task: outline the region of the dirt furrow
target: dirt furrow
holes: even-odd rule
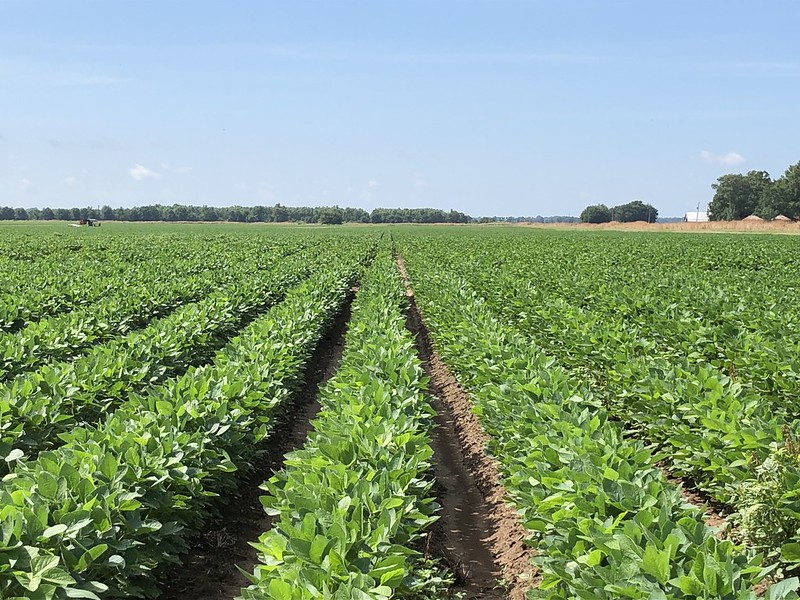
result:
[[[397,264],[405,283],[409,304],[407,323],[415,338],[418,353],[430,378],[430,389],[436,414],[432,441],[434,474],[437,481],[436,492],[442,508],[440,519],[433,530],[430,551],[441,556],[455,570],[457,577],[455,592],[464,592],[467,598],[478,599],[506,598],[523,600],[528,589],[538,581],[536,570],[530,563],[535,552],[524,543],[528,536],[515,509],[506,502],[507,492],[503,486],[497,465],[484,451],[486,435],[477,417],[472,411],[472,403],[434,349],[416,302],[402,257],[397,256]]]
[[[198,537],[187,555],[182,557],[182,566],[170,570],[161,599],[166,600],[229,600],[240,595],[242,587],[248,587],[249,581],[238,569],[251,573],[258,562],[257,551],[249,544],[258,540],[259,535],[272,527],[272,520],[264,511],[259,499],[264,492],[258,487],[275,472],[283,467],[285,455],[303,445],[311,429],[311,422],[320,410],[318,399],[319,388],[335,373],[341,359],[353,299],[357,290],[353,287],[345,304],[318,344],[306,368],[303,386],[292,396],[292,401],[274,426],[272,434],[261,444],[261,448],[253,462],[253,468],[240,480],[236,495],[219,507],[220,516],[209,524],[205,533]]]
[[[666,464],[659,462],[658,467],[669,482],[680,489],[681,496],[688,503],[703,511],[703,519],[706,525],[717,530],[716,537],[723,539],[737,537],[736,530],[728,520],[726,516],[730,511],[726,506],[716,501],[703,491],[698,489],[690,479],[678,477],[671,472]]]

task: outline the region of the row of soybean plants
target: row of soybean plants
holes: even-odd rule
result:
[[[406,249],[406,261],[422,313],[437,349],[475,402],[475,410],[490,437],[486,447],[499,462],[505,485],[530,534],[543,580],[530,596],[554,599],[581,598],[702,598],[755,599],[752,588],[765,575],[760,558],[729,541],[718,539],[704,522],[702,510],[684,503],[678,489],[667,481],[657,465],[658,458],[642,442],[626,437],[623,427],[594,395],[581,375],[564,367],[511,325],[498,318],[465,278],[446,271],[420,249]],[[767,598],[795,598],[796,580],[788,580],[769,589]]]
[[[714,236],[665,237],[647,238],[634,236],[630,239],[606,240],[605,246],[614,259],[612,265],[601,266],[591,260],[569,260],[579,287],[594,287],[585,299],[565,299],[608,319],[622,321],[641,336],[656,343],[662,353],[669,353],[695,361],[708,363],[730,375],[759,394],[775,411],[794,417],[800,414],[800,340],[785,334],[800,325],[800,291],[796,285],[800,272],[800,265],[797,261],[798,242],[794,237],[734,236],[720,239]],[[625,293],[625,289],[636,290],[635,294]],[[524,258],[517,265],[524,268]],[[538,252],[527,252],[529,258]]]
[[[521,296],[544,302],[555,299],[611,322],[624,323],[627,332],[655,343],[660,353],[714,366],[760,394],[773,410],[793,417],[800,414],[800,340],[785,334],[800,325],[800,289],[795,285],[800,274],[797,239],[785,236],[687,236],[636,234],[605,234],[525,233],[512,232],[469,245],[470,261],[483,264],[487,287],[498,288],[496,293],[511,305]],[[508,290],[498,285],[497,276],[518,278],[518,285]]]
[[[800,509],[795,492],[800,475],[796,438],[797,425],[790,395],[772,398],[747,379],[720,370],[719,365],[683,351],[692,341],[666,346],[662,335],[655,338],[633,322],[628,311],[623,318],[596,308],[600,301],[592,300],[593,308],[565,300],[566,292],[555,293],[553,255],[561,249],[554,237],[543,251],[535,237],[527,244],[505,245],[498,239],[493,251],[485,248],[472,255],[469,265],[453,251],[440,244],[437,258],[450,268],[463,270],[494,309],[570,368],[584,373],[594,392],[616,415],[629,421],[639,434],[660,444],[666,460],[676,474],[690,477],[697,486],[739,512],[732,519],[740,525],[748,543],[786,564],[800,563]],[[569,276],[577,288],[588,289],[603,276],[598,270],[574,258]],[[606,293],[619,304],[639,302],[648,295],[633,286],[608,284],[594,295]],[[742,348],[736,358],[739,363],[761,364],[762,354]],[[675,249],[665,242],[660,255],[668,265],[676,260],[670,255]],[[653,312],[652,323],[666,323],[671,319]],[[604,239],[611,254],[615,252],[616,237]],[[503,269],[489,269],[491,263],[503,258]],[[763,296],[778,294],[765,287]],[[749,239],[740,239],[740,244],[749,244]],[[758,329],[758,319],[750,327]],[[551,259],[541,258],[548,251]]]
[[[288,600],[323,598],[378,600],[392,597],[443,598],[450,580],[417,552],[425,529],[434,521],[437,508],[431,491],[429,430],[433,413],[425,394],[426,380],[409,331],[405,327],[406,297],[396,266],[388,255],[383,253],[365,276],[354,304],[341,366],[320,392],[321,410],[304,447],[286,456],[285,468],[264,484],[267,495],[261,499],[268,513],[275,518],[274,528],[262,535],[257,545],[261,561],[250,578],[253,584],[242,592],[247,600],[267,599]]]
[[[308,276],[315,266],[310,255],[299,253],[279,262],[273,269],[255,270],[243,259],[241,269],[231,271],[241,278],[227,284],[200,301],[187,304],[144,328],[93,347],[90,352],[71,361],[55,361],[20,375],[0,385],[0,455],[5,457],[5,463],[0,463],[0,472],[12,466],[15,460],[61,443],[60,434],[81,423],[91,422],[126,399],[131,393],[145,389],[184,372],[188,367],[208,362],[217,350],[244,325],[282,298],[286,290]]]
[[[157,235],[109,232],[101,237],[85,231],[64,233],[37,229],[25,229],[5,230],[0,243],[0,331],[14,332],[45,318],[83,309],[87,315],[111,294],[119,293],[120,289],[148,279],[168,280],[178,277],[209,275],[224,280],[226,269],[242,252],[257,251],[266,246],[274,247],[277,253],[304,244],[298,236],[265,236],[249,235],[227,236],[183,232],[170,235]]]
[[[692,347],[691,339],[681,342],[674,337],[672,348],[627,319],[564,301],[563,297],[538,292],[536,283],[549,276],[539,263],[519,257],[520,263],[486,276],[475,267],[467,271],[479,290],[493,308],[571,369],[584,373],[596,397],[616,415],[630,423],[635,433],[660,445],[665,460],[675,474],[689,477],[700,488],[738,512],[731,517],[740,527],[748,543],[786,566],[800,563],[800,505],[796,491],[800,476],[800,456],[796,441],[798,427],[791,397],[767,397],[762,386],[719,369],[721,365],[682,352],[680,347]],[[750,354],[744,345],[736,356],[737,364],[761,364],[765,338]],[[637,288],[605,288],[611,297],[630,297],[629,303],[642,296]],[[596,270],[574,266],[587,288],[598,276]],[[653,314],[649,330],[670,319]],[[793,342],[777,342],[771,354],[779,356],[778,346],[786,347]],[[759,322],[754,316],[750,326],[757,330]],[[662,294],[669,297],[680,293],[674,290]],[[520,270],[528,273],[528,280],[520,278]],[[765,287],[763,295],[778,294]],[[740,241],[747,251],[748,238]]]
[[[258,442],[268,437],[275,417],[302,379],[303,368],[330,320],[338,312],[370,251],[362,247],[340,248],[336,259],[319,268],[313,277],[288,290],[283,300],[253,321],[215,355],[212,363],[190,368],[185,374],[141,393],[132,393],[96,425],[86,424],[61,434],[61,446],[40,453],[35,460],[21,460],[0,484],[0,595],[4,598],[67,598],[156,597],[159,578],[187,547],[187,540],[201,530],[213,507],[214,498],[232,491],[238,469],[246,468]]]
[[[295,242],[273,242],[257,248],[250,248],[241,244],[230,244],[223,253],[216,250],[211,254],[208,249],[195,243],[167,247],[162,240],[154,244],[154,253],[145,260],[121,263],[116,273],[95,272],[92,256],[86,251],[74,258],[85,272],[91,274],[93,283],[103,291],[102,295],[90,303],[56,315],[47,316],[29,323],[17,331],[0,333],[0,381],[52,360],[64,360],[76,355],[93,345],[142,327],[154,318],[165,315],[181,305],[198,300],[227,284],[232,284],[244,274],[276,263],[286,254],[298,250]],[[124,238],[113,240],[117,244],[136,241]],[[109,259],[120,259],[120,251]]]
[[[188,269],[198,269],[202,263],[202,252],[192,244],[175,240],[173,244],[152,243],[138,254],[130,249],[140,242],[129,237],[95,239],[64,235],[59,232],[27,231],[14,229],[4,231],[0,247],[0,330],[13,332],[48,316],[61,314],[92,305],[101,300],[124,280],[136,280],[138,271],[155,270],[154,275],[162,276],[172,261],[184,262]]]

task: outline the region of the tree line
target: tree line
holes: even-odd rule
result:
[[[738,220],[754,215],[770,221],[780,214],[793,219],[800,219],[800,162],[787,168],[783,176],[773,180],[768,172],[754,170],[744,174],[728,174],[721,176],[711,187],[716,191],[708,207],[709,218],[716,221],[723,220]]]
[[[604,204],[599,204],[587,206],[581,213],[580,217],[580,221],[586,223],[604,223],[613,221],[622,222],[631,222],[642,221],[650,223],[654,223],[658,216],[658,210],[650,204],[646,204],[639,200],[636,200],[625,204],[614,206],[610,208]]]
[[[95,219],[107,221],[220,221],[243,222],[293,222],[330,224],[353,223],[467,223],[473,220],[470,216],[458,211],[427,208],[377,208],[369,212],[361,208],[319,207],[292,207],[279,204],[272,206],[233,206],[229,207],[197,206],[173,204],[168,206],[158,204],[131,208],[113,208],[109,206],[77,208],[22,208],[0,207],[0,220],[76,220]]]

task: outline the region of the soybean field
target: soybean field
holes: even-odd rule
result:
[[[115,224],[89,229],[54,224],[0,227],[0,599],[122,598],[435,600],[448,598],[645,599],[798,599],[800,562],[800,239],[794,236],[620,232],[485,226],[314,226]]]

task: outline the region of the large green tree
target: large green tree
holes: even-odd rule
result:
[[[796,219],[800,219],[800,162],[788,167],[783,176],[776,180],[773,186],[770,209],[774,211],[774,215],[781,214]]]
[[[656,222],[658,214],[658,210],[650,204],[646,204],[639,200],[635,200],[626,204],[616,206],[611,209],[612,219],[619,222],[627,222],[644,221],[650,223]]]
[[[605,204],[589,205],[581,212],[580,217],[581,222],[588,223],[605,223],[611,221],[611,211]]]
[[[715,221],[724,220],[738,220],[754,214],[762,203],[767,201],[770,196],[773,184],[771,177],[766,171],[754,171],[745,174],[729,174],[721,176],[712,187],[715,191],[715,195],[709,205],[708,210],[710,219]],[[767,206],[763,204],[764,211],[768,210]],[[769,219],[775,214],[764,217]]]

